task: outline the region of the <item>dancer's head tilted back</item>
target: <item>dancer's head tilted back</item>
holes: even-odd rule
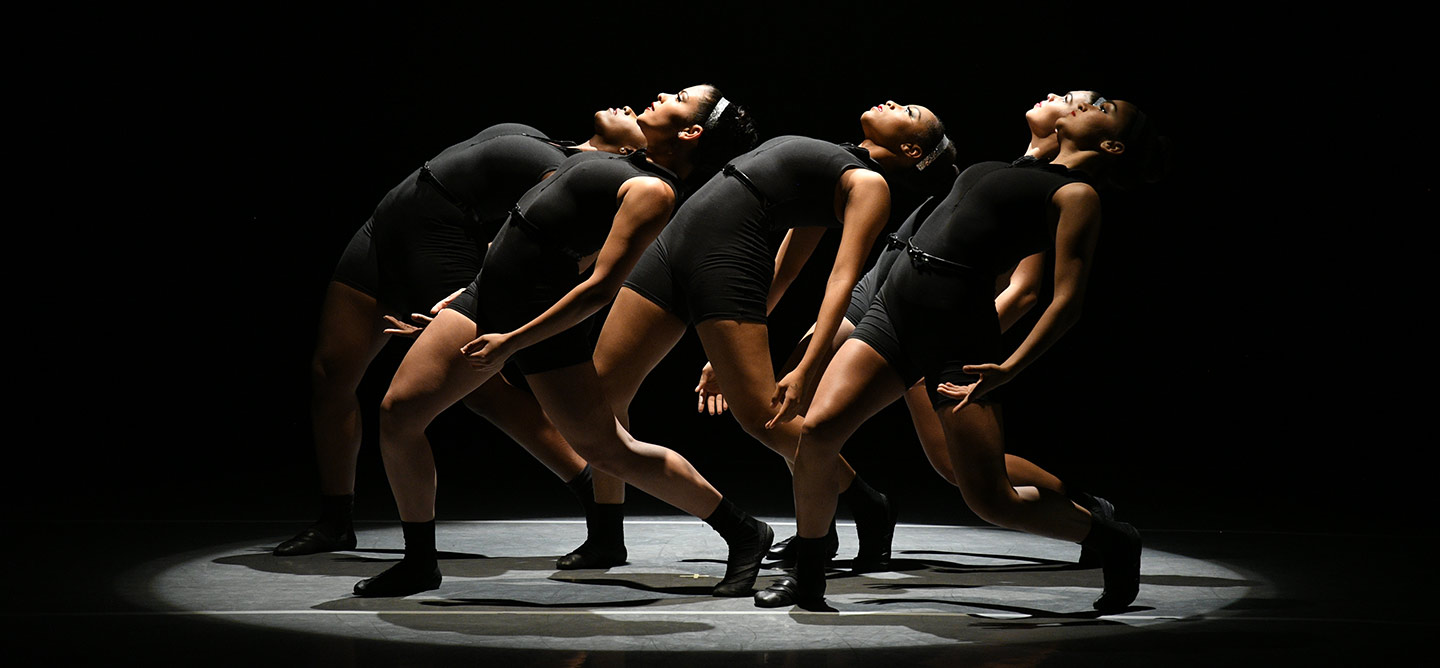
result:
[[[637,120],[638,116],[630,106],[604,109],[595,112],[593,120],[594,135],[586,144],[598,150],[616,153],[627,154],[646,147],[648,141]]]
[[[1056,120],[1056,134],[1060,140],[1060,154],[1055,160],[1067,159],[1070,167],[1089,172],[1111,186],[1126,190],[1142,183],[1153,183],[1163,177],[1168,167],[1168,140],[1160,136],[1155,125],[1144,112],[1130,102],[1099,97],[1092,103],[1079,102],[1075,109]]]
[[[1065,93],[1051,93],[1026,111],[1025,115],[1032,139],[1025,155],[1041,159],[1053,158],[1059,149],[1058,139],[1055,135],[1055,124],[1061,117],[1070,115],[1080,103],[1091,104],[1102,95],[1092,90],[1072,90]]]
[[[930,108],[915,104],[903,105],[890,100],[866,110],[860,118],[864,140],[860,143],[886,171],[887,179],[925,191],[931,182],[942,183],[946,187],[955,174],[956,147],[946,133],[944,124]]]
[[[713,85],[703,84],[686,88],[674,93],[662,92],[636,119],[648,142],[648,152],[656,161],[666,165],[687,181],[705,178],[722,167],[729,159],[754,147],[758,138],[753,121],[747,109],[728,99]]]

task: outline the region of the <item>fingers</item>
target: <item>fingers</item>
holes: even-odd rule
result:
[[[697,387],[697,391],[699,394],[697,404],[697,412],[704,413],[714,416],[724,413],[728,408],[728,403],[722,394]]]
[[[970,385],[962,387],[946,384],[958,388],[962,393],[950,393],[941,388],[936,389],[947,396],[963,399],[954,407],[952,412],[957,413],[977,399],[989,389],[988,387],[981,389],[985,381],[983,375],[980,380]]]
[[[787,422],[796,415],[796,399],[787,395],[781,404],[779,410],[775,416],[765,425],[766,429],[772,429],[778,425]]]
[[[409,315],[413,321],[420,324],[421,327],[425,326],[433,322],[434,318],[418,313],[413,313]]]
[[[462,294],[465,290],[465,287],[454,292],[434,305],[430,311],[431,314],[438,314],[440,310],[443,310],[451,302]]]
[[[472,368],[478,371],[482,371],[498,367],[499,365],[492,351],[487,348],[482,347],[464,355],[467,361]]]
[[[420,329],[412,325],[405,323],[390,315],[383,316],[386,321],[390,322],[392,326],[383,330],[383,334],[406,336],[414,336]]]

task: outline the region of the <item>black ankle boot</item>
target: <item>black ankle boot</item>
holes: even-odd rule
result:
[[[796,536],[792,541],[796,555],[796,566],[793,575],[785,577],[754,595],[754,602],[757,607],[772,608],[794,605],[810,611],[834,611],[824,602],[825,584],[824,563],[826,559],[825,555],[829,548],[825,538],[809,539]]]
[[[769,525],[755,518],[723,498],[720,505],[705,521],[725,539],[729,546],[726,574],[713,590],[712,595],[718,597],[735,597],[751,595],[763,558],[774,540],[773,531]]]
[[[1091,532],[1081,544],[1099,553],[1104,577],[1104,589],[1101,596],[1095,600],[1092,607],[1103,612],[1119,612],[1128,608],[1138,594],[1140,575],[1142,541],[1138,531],[1129,524],[1093,516]]]
[[[401,561],[375,577],[360,581],[354,587],[355,595],[365,597],[398,597],[436,589],[440,586],[442,577],[438,567],[438,558],[435,546],[435,524],[433,520],[424,523],[401,522],[405,540],[405,556]]]
[[[353,495],[326,495],[322,497],[320,519],[288,540],[281,543],[271,552],[275,556],[297,556],[328,552],[354,549],[358,543],[353,528]]]
[[[1084,492],[1073,492],[1069,497],[1072,501],[1087,509],[1094,516],[1109,520],[1113,520],[1115,516],[1114,505],[1102,497],[1094,496]],[[1082,542],[1082,550],[1076,565],[1085,568],[1096,568],[1101,566],[1101,556],[1097,550],[1087,547]]]
[[[587,528],[587,537],[583,544],[556,560],[556,568],[564,570],[607,568],[626,564],[628,555],[624,542],[624,504],[599,504],[594,499],[594,490],[591,466],[587,465],[577,476],[566,484],[584,508]]]
[[[587,539],[583,544],[571,552],[557,559],[556,568],[563,570],[610,568],[626,564],[628,554],[624,544],[624,531],[623,527],[624,511],[623,504],[593,504],[587,510],[586,522],[587,528]]]
[[[852,563],[856,571],[879,570],[887,566],[891,556],[893,537],[898,514],[897,509],[887,496],[871,488],[857,475],[848,489],[840,495],[850,508],[856,522],[859,549]]]

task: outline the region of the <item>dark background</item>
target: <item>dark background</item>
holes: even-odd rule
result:
[[[190,15],[127,9],[38,22],[21,59],[26,121],[12,130],[29,167],[14,185],[29,214],[11,251],[17,315],[12,338],[12,465],[6,514],[13,519],[309,518],[315,509],[315,467],[308,440],[308,365],[321,296],[341,249],[388,189],[437,151],[495,122],[529,122],[555,137],[585,139],[594,109],[647,103],[656,93],[708,81],[753,110],[764,138],[787,133],[858,142],[858,114],[884,99],[928,105],[944,119],[965,163],[1018,156],[1025,143],[1022,113],[1047,92],[1089,87],[1142,106],[1176,143],[1176,168],[1167,184],[1107,204],[1106,224],[1085,317],[1067,338],[1013,384],[1007,406],[1011,450],[1113,499],[1151,524],[1364,531],[1412,528],[1425,496],[1428,408],[1425,273],[1431,235],[1433,98],[1402,16],[1257,14],[1245,4],[1186,9],[1041,1],[1020,6],[851,2],[786,5],[397,6],[370,2],[296,8],[255,4],[208,5]],[[637,436],[676,448],[741,505],[763,514],[791,515],[786,469],[728,419],[694,416],[692,386],[704,358],[691,334],[646,383],[632,414]],[[573,514],[573,503],[557,480],[488,424],[456,408],[431,428],[441,469],[440,519]],[[897,494],[904,520],[976,521],[924,462],[903,408],[895,405],[862,429],[845,453],[876,487]],[[820,254],[772,319],[772,344],[781,359],[813,319],[828,262]],[[362,452],[357,511],[362,519],[396,519],[372,434]],[[361,388],[368,409],[377,403],[404,347],[391,346]],[[670,509],[633,491],[631,514]]]

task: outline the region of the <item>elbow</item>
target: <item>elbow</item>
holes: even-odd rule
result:
[[[1038,290],[1030,290],[1017,295],[1015,302],[1015,308],[1018,315],[1022,316],[1028,313],[1039,301],[1039,297]]]
[[[1061,312],[1063,320],[1067,327],[1072,326],[1080,320],[1083,312],[1083,300],[1077,299],[1072,299],[1063,304]]]
[[[587,307],[592,307],[597,310],[605,306],[615,299],[619,290],[623,285],[624,277],[610,278],[594,281],[583,291],[582,299]]]

